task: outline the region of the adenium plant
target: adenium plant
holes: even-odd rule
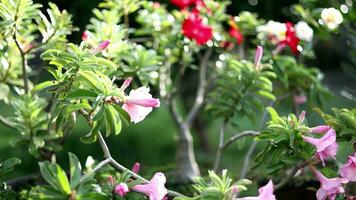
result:
[[[344,187],[351,182],[356,182],[356,154],[352,152],[342,166],[335,162],[340,143],[346,141],[356,149],[356,120],[355,109],[333,108],[333,115],[321,110],[323,97],[331,94],[321,81],[322,73],[317,69],[306,65],[303,61],[314,57],[313,42],[320,34],[335,34],[341,26],[349,26],[348,16],[341,13],[333,3],[322,9],[318,9],[314,1],[302,1],[292,7],[297,20],[282,22],[260,19],[257,14],[244,11],[235,17],[226,12],[230,1],[198,0],[170,0],[170,6],[146,0],[106,0],[93,10],[93,16],[82,34],[81,42],[72,43],[66,38],[79,28],[73,27],[71,15],[54,4],[42,5],[29,0],[0,0],[0,100],[12,109],[12,114],[0,116],[1,123],[17,131],[19,135],[10,143],[15,146],[25,146],[38,162],[43,184],[30,186],[21,191],[11,191],[11,181],[1,184],[0,193],[6,199],[55,199],[62,200],[118,199],[237,200],[274,200],[279,196],[275,193],[295,177],[304,176],[312,177],[321,184],[315,195],[318,200],[342,198],[347,196]],[[139,175],[141,165],[137,162],[130,170],[112,157],[106,138],[121,133],[124,127],[143,122],[155,108],[167,108],[178,130],[177,137],[176,166],[174,173],[181,184],[192,184],[192,192],[184,193],[171,190],[169,173],[157,171],[148,180]],[[209,163],[211,169],[205,177],[196,159],[192,134],[195,121],[201,118],[203,111],[214,121],[221,123],[214,163]],[[90,132],[81,134],[81,141],[86,144],[97,142],[101,146],[103,158],[95,160],[90,156],[84,168],[76,155],[69,153],[69,172],[59,165],[56,156],[79,123],[78,118],[84,118]],[[221,169],[224,152],[230,145],[247,136],[253,137],[254,141],[244,159],[240,179],[233,181],[237,175]],[[245,179],[250,169],[250,161],[257,143],[263,145],[255,159],[252,169],[262,169],[264,182],[255,196],[247,196],[243,192],[252,181]],[[315,127],[308,124],[307,113],[300,110],[303,104],[319,108],[314,109],[326,121]],[[0,163],[0,180],[22,162],[18,159],[10,158]],[[229,127],[239,131],[243,117],[254,125],[255,130],[244,130],[235,134],[229,134]],[[285,102],[291,114],[282,117],[273,106]],[[52,76],[43,81],[35,77],[41,75],[41,66],[35,61],[42,61],[45,70]],[[334,173],[323,173],[329,169]],[[48,8],[44,13],[42,7]],[[277,174],[281,176],[268,177]]]

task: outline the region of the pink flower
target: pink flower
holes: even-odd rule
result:
[[[182,27],[182,31],[183,33],[187,38],[195,40],[198,45],[202,45],[208,42],[213,36],[211,27],[203,24],[202,19],[199,15],[199,13],[197,12],[191,12],[188,17],[188,18],[184,20]]]
[[[86,32],[85,30],[82,34],[82,41],[87,41],[89,37],[90,32],[86,30]]]
[[[333,178],[329,179],[324,176],[323,174],[318,171],[315,171],[315,174],[321,184],[321,186],[317,192],[316,196],[317,198],[317,200],[324,200],[328,199],[330,200],[334,200],[338,194],[344,193],[344,189],[342,185],[343,184],[347,183],[349,181],[345,178]]]
[[[105,41],[104,41],[97,46],[99,47],[97,47],[91,51],[92,55],[93,53],[94,55],[99,53],[107,48],[110,43],[111,42],[107,40]]]
[[[129,191],[128,187],[126,183],[121,183],[117,185],[116,185],[115,189],[115,193],[121,197],[124,197]]]
[[[149,197],[150,200],[163,200],[167,193],[167,189],[165,187],[166,179],[163,173],[159,172],[155,174],[149,182],[149,183],[141,185],[136,185],[131,188],[134,190],[134,191],[142,193]]]
[[[356,182],[356,151],[353,155],[349,156],[347,162],[340,168],[339,173],[341,176],[342,177],[348,179],[349,181]]]
[[[336,134],[334,129],[330,128],[320,139],[318,139],[311,137],[307,137],[303,136],[304,141],[309,142],[307,143],[313,144],[316,148],[317,149],[316,156],[317,157],[322,161],[323,166],[325,166],[325,164],[324,159],[333,158],[334,160],[338,149],[338,145],[336,142]]]
[[[331,128],[330,126],[326,125],[323,125],[319,126],[311,128],[311,132],[314,133],[324,133],[330,130]]]
[[[137,123],[141,121],[151,112],[153,107],[159,107],[160,103],[159,99],[152,98],[152,96],[149,92],[149,88],[147,87],[141,87],[137,89],[135,89],[130,91],[129,95],[125,101],[123,108],[129,115],[131,119],[132,122]]]
[[[299,105],[303,104],[307,102],[307,97],[304,95],[295,95],[294,97],[293,95],[293,100],[295,105]]]
[[[133,172],[137,174],[140,170],[140,163],[139,162],[135,162],[135,163],[132,168],[132,172]]]
[[[276,200],[275,195],[273,193],[273,183],[271,179],[266,185],[260,188],[259,189],[259,196],[255,197],[251,197],[237,198],[239,200]]]
[[[259,68],[260,64],[263,54],[263,47],[261,46],[257,46],[255,58],[255,65],[256,69],[260,70],[258,69],[260,69],[260,66]]]

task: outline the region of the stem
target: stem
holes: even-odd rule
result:
[[[257,142],[255,141],[253,141],[247,153],[244,158],[243,168],[242,169],[240,175],[240,179],[245,178],[246,175],[248,171],[249,163],[251,159],[251,157],[257,145]],[[265,123],[267,119],[268,113],[266,109],[265,109],[262,116],[259,126],[260,130],[263,128]],[[273,106],[275,102],[273,101],[272,100],[269,104],[270,108],[271,107]]]
[[[195,117],[204,101],[205,94],[207,85],[207,71],[208,63],[212,54],[213,50],[214,49],[210,48],[208,49],[207,49],[201,62],[200,67],[199,80],[199,84],[196,96],[194,105],[193,106],[189,112],[185,122],[189,127]]]
[[[297,166],[293,168],[290,174],[281,180],[278,184],[274,186],[274,189],[277,190],[281,188],[289,182],[297,173],[301,168],[300,166]]]
[[[121,171],[125,171],[129,173],[130,173],[130,175],[139,180],[145,183],[148,183],[149,181],[137,174],[126,168],[120,164],[113,158],[112,158],[108,147],[101,133],[98,133],[98,140],[103,152],[106,159],[100,163],[99,164],[95,169],[94,167],[94,172],[99,170],[104,166],[107,164],[109,164],[114,168],[117,170]],[[168,194],[172,196],[177,196],[187,198],[189,198],[180,193],[174,191],[168,190]]]
[[[216,172],[218,170],[220,162],[223,149],[224,143],[224,135],[226,124],[226,120],[224,120],[221,125],[220,131],[219,144],[214,165],[214,171]]]
[[[22,76],[24,84],[24,89],[26,94],[27,94],[29,89],[28,84],[28,76],[27,67],[26,69],[27,63],[26,56],[21,47],[17,39],[17,33],[15,33],[13,37],[14,40],[17,47],[19,51],[21,56],[21,60],[23,76]]]
[[[257,131],[247,130],[248,131],[244,131],[240,133],[238,133],[229,138],[221,147],[221,150],[225,150],[228,146],[232,144],[236,141],[242,138],[249,136],[257,136],[261,133]]]

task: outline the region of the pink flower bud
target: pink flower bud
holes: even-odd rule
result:
[[[262,46],[258,46],[256,50],[255,61],[255,66],[257,70],[260,70],[260,64],[263,54],[263,48]]]
[[[130,84],[132,80],[132,77],[130,77],[126,79],[120,88],[122,91],[126,89]]]
[[[129,189],[126,183],[121,183],[117,185],[116,184],[115,191],[115,192],[118,196],[123,197],[129,192]]]
[[[106,40],[99,44],[97,48],[93,49],[91,53],[94,54],[94,55],[99,53],[107,48],[110,43],[110,41]]]
[[[111,176],[109,176],[108,179],[108,181],[110,185],[114,185],[115,183],[114,178]]]
[[[82,34],[82,41],[87,41],[90,33],[89,31],[85,30]]]
[[[324,133],[330,130],[331,128],[330,126],[326,125],[323,125],[319,126],[311,128],[311,132],[314,133]]]
[[[137,174],[140,170],[140,163],[139,162],[135,162],[135,163],[132,168],[132,172],[133,172]]]
[[[299,123],[302,123],[305,119],[306,112],[305,111],[301,111],[303,112],[299,115],[298,120],[299,118]]]
[[[127,99],[125,103],[129,104],[140,105],[138,106],[149,107],[160,107],[160,103],[159,99],[151,98],[147,98],[145,99]]]

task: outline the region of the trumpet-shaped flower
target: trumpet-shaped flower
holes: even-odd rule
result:
[[[285,45],[289,46],[289,47],[294,54],[297,54],[298,52],[298,48],[297,48],[300,41],[300,40],[296,35],[296,33],[292,23],[288,22],[286,24],[285,22],[286,30],[286,35],[285,40],[282,41],[281,44],[285,44]]]
[[[154,98],[153,99],[151,94],[149,93],[150,89],[147,87],[139,87],[141,88],[131,90],[128,97],[126,99],[123,106],[123,109],[128,113],[130,117],[132,122],[137,123],[141,121],[151,112],[153,107],[159,107],[160,103],[159,99]]]
[[[251,197],[237,198],[237,200],[276,200],[275,195],[273,193],[273,183],[271,179],[266,185],[260,188],[259,189],[259,196],[255,197]]]
[[[311,42],[313,38],[313,30],[306,22],[302,21],[300,21],[295,25],[295,29],[297,37],[302,40],[309,42]]]
[[[331,127],[327,125],[320,125],[322,126],[318,126],[311,128],[311,132],[314,133],[325,133],[331,129]]]
[[[332,30],[337,28],[343,21],[343,17],[339,10],[338,10],[334,8],[326,8],[322,10],[321,14],[321,18],[323,23],[327,28]]]
[[[334,129],[331,128],[319,139],[316,138],[303,136],[304,141],[305,141],[315,146],[317,150],[316,151],[316,157],[320,159],[322,162],[323,166],[325,166],[325,159],[331,158],[335,159],[336,154],[338,149],[338,145],[336,142],[336,134]]]
[[[212,37],[213,36],[211,27],[203,24],[202,18],[200,17],[198,12],[190,12],[188,18],[184,20],[182,27],[183,34],[187,37],[187,38],[195,40],[198,45],[202,45],[209,41]]]
[[[137,192],[142,193],[149,197],[150,200],[163,200],[167,193],[167,189],[165,187],[166,179],[163,173],[159,172],[155,174],[149,182],[149,183],[141,185],[136,185],[132,187],[133,190]]]
[[[352,155],[348,156],[348,159],[346,163],[340,168],[339,172],[340,176],[349,180],[349,181],[356,182],[356,152]]]
[[[115,192],[118,196],[123,197],[129,192],[129,189],[126,183],[121,183],[117,185],[116,184],[115,191]]]
[[[315,174],[318,179],[319,180],[321,185],[319,189],[316,194],[317,200],[324,200],[328,199],[330,200],[334,200],[338,194],[340,194],[344,193],[344,189],[342,185],[343,184],[347,183],[349,181],[345,178],[326,178],[323,174],[318,171],[315,171]]]

